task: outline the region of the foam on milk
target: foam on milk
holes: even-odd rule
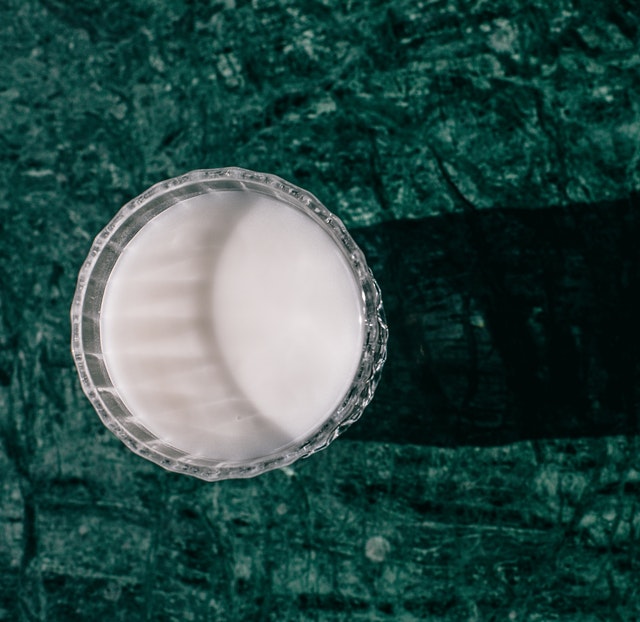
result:
[[[361,293],[350,268],[333,239],[306,214],[271,197],[246,191],[219,191],[180,201],[147,223],[122,252],[107,283],[101,311],[101,337],[105,363],[115,388],[133,415],[157,437],[190,454],[238,462],[267,455],[314,431],[337,408],[351,385],[360,361],[363,342]]]

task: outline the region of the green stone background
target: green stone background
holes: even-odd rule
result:
[[[156,181],[196,168],[235,165],[275,173],[314,192],[351,227],[363,232],[392,221],[456,215],[462,197],[478,209],[533,208],[542,210],[628,199],[640,190],[640,11],[632,1],[385,0],[122,1],[0,0],[0,522],[0,621],[401,620],[602,620],[625,621],[640,619],[640,461],[637,437],[629,435],[528,440],[499,446],[440,447],[346,437],[310,459],[256,479],[210,484],[164,472],[130,453],[102,427],[80,390],[70,356],[68,312],[77,272],[94,236],[122,204]]]

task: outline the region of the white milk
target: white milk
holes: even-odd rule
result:
[[[309,216],[272,198],[249,192],[220,191],[181,201],[146,224],[120,255],[106,288],[101,313],[102,347],[109,376],[130,411],[157,437],[190,454],[238,462],[266,455],[314,431],[337,407],[351,385],[359,364],[363,343],[361,294],[356,280],[334,241]]]

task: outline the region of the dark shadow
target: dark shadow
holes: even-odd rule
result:
[[[526,439],[637,434],[640,357],[640,194],[613,202],[535,209],[501,209],[473,210],[425,219],[392,222],[353,231],[381,287],[390,330],[389,355],[376,396],[361,420],[344,435],[352,439],[448,446],[465,445],[497,445]]]

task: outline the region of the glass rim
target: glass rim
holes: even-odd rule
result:
[[[327,209],[314,195],[275,175],[260,173],[237,167],[199,169],[155,184],[123,206],[96,237],[80,270],[71,308],[71,350],[84,392],[105,426],[121,440],[131,451],[169,471],[188,474],[207,481],[252,477],[267,471],[289,465],[326,447],[359,418],[373,397],[386,359],[388,330],[383,309],[381,293],[363,254],[338,217]],[[266,456],[240,461],[224,460],[192,455],[157,437],[139,422],[122,402],[105,366],[100,333],[100,312],[104,291],[119,254],[133,237],[151,218],[180,201],[193,196],[222,190],[253,191],[271,196],[304,212],[328,233],[340,249],[356,280],[362,294],[363,344],[359,365],[350,387],[340,404],[322,424],[303,437]]]

